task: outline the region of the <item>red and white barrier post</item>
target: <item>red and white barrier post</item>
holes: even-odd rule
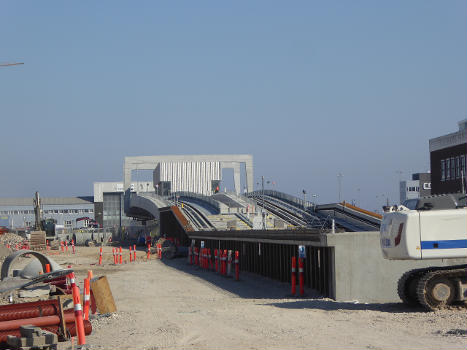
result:
[[[123,259],[122,248],[120,245],[119,250],[119,263],[122,264],[123,264]]]
[[[85,345],[85,335],[82,309],[80,301],[80,294],[79,289],[76,285],[74,272],[69,275],[70,277],[74,306],[75,321],[78,337],[78,345]]]
[[[61,251],[64,252],[64,245],[63,241],[60,241]]]
[[[90,282],[89,278],[85,278],[87,279],[84,279],[84,318],[85,320],[89,320],[89,316],[90,300]]]
[[[197,247],[194,247],[195,263],[195,265],[198,265],[199,264],[199,260],[198,249]]]
[[[291,276],[291,295],[294,296],[295,296],[296,292],[296,257],[294,256],[292,257]]]
[[[222,256],[222,275],[226,276],[226,266],[227,254],[227,250],[224,250]]]
[[[68,253],[68,241],[65,241],[66,253]]]
[[[212,270],[213,270],[213,264],[212,260],[211,249],[208,249],[208,257],[209,269]]]
[[[117,263],[117,260],[116,255],[115,248],[112,248],[112,250],[114,265],[118,264]]]
[[[136,245],[133,245],[133,261],[137,262],[136,261]]]
[[[304,266],[303,259],[301,258],[299,258],[299,280],[300,296],[303,296],[304,294]]]
[[[45,267],[45,273],[47,273],[51,272],[51,268],[50,264],[46,264]]]
[[[150,258],[150,243],[148,243],[147,246],[147,260],[151,259]]]
[[[231,277],[231,273],[232,257],[232,250],[228,250],[227,267],[227,276]]]
[[[235,251],[235,261],[234,259],[235,267],[235,280],[238,281],[239,281],[239,251]]]
[[[73,239],[72,238],[71,244],[72,242],[72,253],[75,254],[75,243]]]
[[[99,265],[102,265],[102,247],[100,247],[99,260]]]

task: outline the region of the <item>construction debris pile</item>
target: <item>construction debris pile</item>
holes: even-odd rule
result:
[[[66,341],[76,336],[78,345],[86,345],[85,336],[92,333],[92,325],[90,321],[90,314],[108,314],[117,311],[106,277],[102,276],[93,278],[91,269],[84,281],[84,291],[80,291],[74,272],[71,268],[64,269],[49,257],[37,251],[20,249],[4,258],[1,268],[0,292],[1,296],[0,317],[0,348],[25,349],[33,348],[50,349],[56,349],[57,341]],[[21,269],[16,269],[19,263],[26,266]],[[11,250],[0,244],[0,249]]]
[[[23,237],[17,234],[10,232],[8,232],[1,235],[0,236],[0,246],[10,247],[13,248],[17,246],[20,247],[22,246],[26,239]]]

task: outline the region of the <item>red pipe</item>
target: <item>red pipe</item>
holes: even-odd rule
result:
[[[38,317],[47,316],[58,315],[58,307],[55,305],[46,305],[42,306],[38,306],[29,308],[22,308],[15,310],[0,311],[0,322],[29,318],[34,318]],[[65,310],[65,312],[71,312],[71,310]]]
[[[52,305],[58,305],[56,299],[51,299],[49,300],[44,300],[32,302],[21,303],[4,305],[0,306],[0,312],[8,310],[16,310],[20,308],[30,308],[35,306]]]
[[[51,316],[46,316],[33,318],[21,319],[6,321],[0,323],[0,331],[10,330],[15,329],[19,329],[23,325],[31,325],[39,327],[45,326],[58,325],[60,322],[60,317],[56,315]],[[64,318],[66,323],[74,322],[75,318],[74,313],[64,313]]]
[[[5,343],[6,343],[8,335],[17,336],[17,337],[21,336],[19,328],[17,329],[4,331],[0,331],[0,344]],[[76,327],[74,322],[69,322],[71,323],[66,323],[66,327],[67,331],[70,335],[71,336],[76,336]],[[59,326],[57,325],[53,325],[55,326],[47,326],[41,327],[43,330],[58,334],[59,330]],[[92,330],[92,326],[90,322],[91,321],[84,321],[84,327],[86,336],[87,335],[91,334]]]

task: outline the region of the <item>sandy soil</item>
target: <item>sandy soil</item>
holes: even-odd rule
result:
[[[155,260],[145,261],[145,252],[138,251],[138,262],[119,266],[112,266],[111,247],[104,247],[104,266],[97,266],[98,248],[79,247],[76,255],[68,254],[53,255],[53,259],[64,265],[72,265],[76,272],[80,285],[88,269],[92,269],[95,276],[106,275],[109,280],[118,309],[117,313],[110,315],[97,315],[92,318],[93,332],[86,338],[92,349],[107,349],[111,348],[128,349],[290,349],[333,349],[337,348],[356,349],[465,349],[467,345],[467,309],[461,308],[432,312],[408,308],[401,304],[365,304],[343,303],[317,297],[297,298],[288,297],[289,285],[284,284],[251,274],[242,274],[239,282],[188,265],[185,258],[166,261]],[[60,343],[59,349],[70,348],[70,342]]]

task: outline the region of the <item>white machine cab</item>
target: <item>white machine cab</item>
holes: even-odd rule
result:
[[[451,194],[447,195],[431,196],[405,202],[402,206],[386,207],[380,231],[381,245],[383,256],[387,259],[407,260],[418,259],[461,258],[467,256],[467,209],[465,205],[465,194]]]

